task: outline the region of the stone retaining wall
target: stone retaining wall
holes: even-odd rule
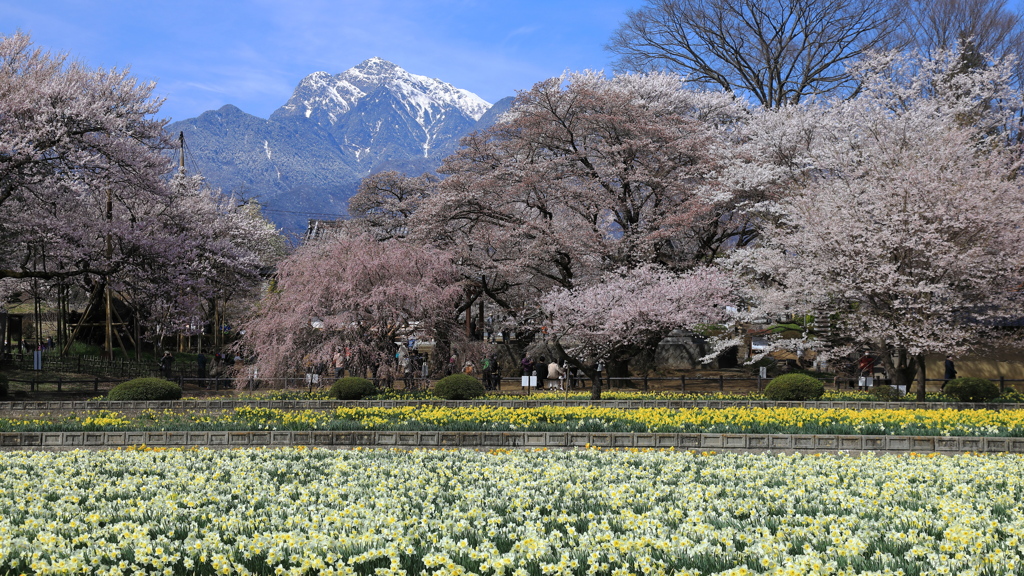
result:
[[[795,452],[818,453],[826,452],[927,453],[954,454],[966,452],[1008,453],[1024,453],[1024,438],[1015,438],[819,435],[639,433],[517,432],[456,432],[346,431],[209,431],[197,432],[175,431],[120,431],[116,432],[38,432],[0,433],[0,450],[52,450],[125,448],[131,446],[228,449],[235,448],[301,446],[336,448],[370,447],[379,448],[462,448],[479,449],[502,448],[535,448],[568,449],[590,446],[605,448],[673,448],[683,450],[727,452]]]
[[[1023,409],[1023,404],[981,404],[938,402],[897,402],[829,401],[795,402],[758,400],[744,401],[736,400],[532,400],[480,400],[458,401],[432,400],[373,400],[351,401],[321,400],[292,401],[200,400],[154,401],[24,401],[0,402],[0,417],[23,417],[33,414],[109,410],[126,413],[148,410],[160,410],[216,412],[243,407],[255,407],[288,410],[330,410],[340,407],[372,407],[391,408],[411,406],[474,407],[484,406],[518,408],[549,406],[583,407],[590,406],[624,409],[657,408],[715,408],[744,407],[757,408],[780,407],[798,407],[831,409]]]

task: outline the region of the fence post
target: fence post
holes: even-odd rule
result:
[[[724,392],[724,376],[720,374],[719,377],[719,390],[720,392]]]
[[[649,385],[648,383],[649,379],[649,376],[646,372],[644,375],[643,384],[643,389],[646,393],[649,389]]]
[[[762,379],[760,373],[758,373],[757,378],[757,391],[759,394],[762,390]]]
[[[999,388],[1001,395],[1005,390],[1005,377],[1001,375],[999,381]]]
[[[681,375],[680,378],[680,391],[685,394],[686,383],[686,379],[685,375]]]
[[[59,394],[62,390],[62,380],[60,379],[58,379],[57,384],[57,391]]]
[[[98,393],[99,385],[99,377],[95,377],[94,380],[94,393]]]

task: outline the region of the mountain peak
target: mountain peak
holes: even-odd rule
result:
[[[425,130],[431,122],[430,118],[439,118],[445,116],[439,110],[457,110],[475,122],[492,106],[475,94],[439,80],[410,73],[394,63],[378,57],[372,57],[337,75],[321,72],[315,72],[305,77],[298,85],[291,98],[276,114],[301,114],[319,123],[333,126],[365,96],[379,89],[385,89],[396,95]]]
[[[399,66],[391,62],[378,57],[372,57],[365,60],[349,70],[358,70],[368,75],[382,76],[391,74],[397,70],[402,70]]]

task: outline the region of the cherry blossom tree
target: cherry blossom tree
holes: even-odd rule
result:
[[[556,288],[541,298],[541,305],[546,317],[553,343],[593,380],[593,399],[600,399],[601,389],[594,366],[598,362],[626,361],[639,350],[651,350],[674,329],[692,329],[701,324],[713,324],[725,320],[726,305],[733,303],[731,279],[722,271],[706,267],[697,268],[684,274],[676,274],[658,265],[646,264],[634,269],[620,269],[606,275],[595,284],[574,289]]]
[[[352,222],[367,229],[381,241],[408,235],[408,220],[419,207],[420,203],[429,195],[438,181],[437,177],[427,173],[417,177],[408,177],[395,171],[386,171],[369,176],[361,182],[358,192],[348,200],[348,213],[355,218]]]
[[[410,219],[410,231],[416,238],[452,252],[470,288],[470,298],[485,297],[509,316],[502,329],[520,334],[535,332],[543,323],[539,299],[553,288],[572,289],[593,285],[614,270],[655,263],[680,272],[712,259],[728,242],[749,243],[747,221],[733,211],[744,194],[761,194],[759,190],[730,188],[740,180],[722,184],[723,158],[747,113],[745,103],[727,94],[683,89],[681,77],[659,74],[614,77],[587,72],[549,79],[520,94],[510,113],[490,130],[464,138],[464,148],[447,159],[440,172],[447,174]]]
[[[55,285],[61,294],[74,286],[85,291],[94,305],[109,286],[131,300],[135,308],[152,311],[151,323],[174,317],[173,325],[196,325],[197,303],[215,293],[255,284],[259,278],[259,260],[264,260],[277,233],[261,219],[253,218],[195,180],[171,177],[171,159],[164,121],[156,118],[162,100],[153,97],[154,83],[138,81],[125,70],[92,69],[61,54],[53,54],[32,47],[30,36],[20,33],[0,38],[0,242],[0,284],[16,284],[26,279]]]
[[[354,368],[371,369],[375,375],[387,377],[396,351],[395,339],[415,335],[426,338],[437,336],[442,339],[454,327],[456,302],[464,295],[458,274],[448,254],[435,249],[399,240],[381,242],[369,236],[350,237],[336,235],[301,247],[280,263],[274,285],[262,301],[254,318],[246,324],[242,345],[256,353],[256,367],[266,377],[283,377],[291,375],[307,364],[328,363],[337,349],[348,348]]]
[[[162,227],[152,232],[163,242],[172,245],[158,250],[139,267],[133,266],[113,279],[114,287],[128,296],[137,308],[146,313],[146,325],[162,333],[197,334],[224,323],[223,313],[234,298],[253,298],[265,275],[285,253],[284,238],[275,226],[263,217],[259,205],[251,201],[242,203],[209,187],[201,176],[178,172],[169,183],[173,193],[172,202],[161,210]]]
[[[752,316],[778,316],[821,309],[830,311],[840,339],[836,353],[863,347],[874,349],[896,383],[908,385],[916,372],[919,398],[924,397],[924,354],[976,350],[997,336],[999,322],[1019,310],[1024,261],[1018,248],[1024,240],[1024,207],[1019,177],[1021,155],[1018,147],[1008,147],[1001,129],[1019,108],[1020,96],[1007,89],[1008,70],[998,68],[950,74],[957,60],[949,53],[934,59],[888,54],[863,65],[865,92],[857,99],[811,110],[818,124],[792,192],[773,204],[757,247],[735,252],[730,262],[753,283],[745,298],[755,304]]]
[[[18,33],[0,39],[0,236],[6,248],[0,256],[0,278],[67,278],[88,274],[106,276],[117,272],[135,252],[145,252],[146,241],[138,232],[148,226],[141,212],[152,212],[148,207],[168,205],[170,194],[163,177],[170,171],[162,120],[153,119],[161,102],[151,95],[155,84],[139,82],[125,71],[93,69],[32,47],[29,36]],[[115,239],[110,249],[107,244],[108,235]]]

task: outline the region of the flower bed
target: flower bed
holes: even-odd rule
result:
[[[1024,437],[1024,410],[940,410],[769,408],[740,407],[679,409],[661,408],[629,409],[549,406],[517,408],[491,406],[451,407],[421,405],[391,408],[362,408],[344,407],[331,410],[287,410],[252,407],[244,407],[218,414],[151,410],[132,416],[105,411],[52,418],[0,419],[0,432],[160,430],[196,431],[255,430],[520,431],[545,432],[653,432],[676,433],[895,435],[906,436],[945,436]]]
[[[221,451],[193,450],[0,454],[0,471],[6,482],[0,493],[0,569],[13,574],[465,574],[541,575],[709,574],[1016,574],[1024,560],[1024,513],[1018,495],[1024,491],[1024,458],[1018,456],[894,457],[787,456],[595,451],[494,452],[278,449]]]

